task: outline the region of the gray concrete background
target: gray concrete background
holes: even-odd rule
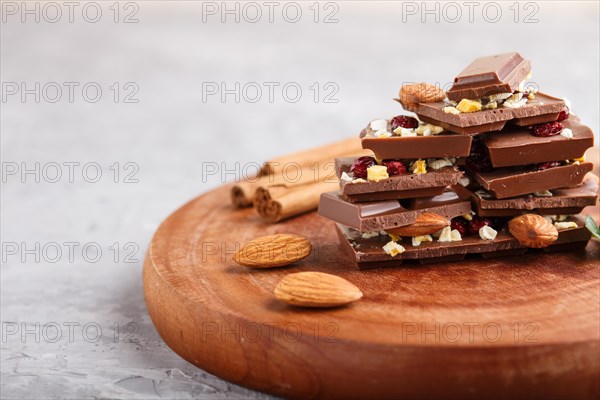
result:
[[[21,3],[2,2],[1,73],[3,96],[1,105],[2,215],[1,319],[2,323],[1,398],[208,398],[258,398],[267,396],[232,385],[191,366],[166,348],[156,333],[145,310],[141,282],[141,268],[146,246],[161,220],[186,201],[234,176],[207,175],[202,163],[225,163],[227,169],[356,134],[370,119],[393,116],[401,109],[392,99],[403,81],[447,82],[475,56],[517,50],[533,61],[534,80],[548,93],[569,98],[580,117],[598,133],[599,123],[599,11],[597,2],[477,3],[470,23],[467,6],[457,1],[462,16],[444,3],[427,3],[437,13],[422,15],[421,3],[335,2],[318,4],[320,22],[316,23],[313,2],[297,2],[303,16],[294,24],[294,7],[279,2],[269,23],[267,6],[260,2],[262,20],[253,24],[254,11],[240,3],[240,22],[207,13],[222,3],[139,1],[120,5],[116,24],[113,2],[97,2],[103,14],[97,23],[86,22],[82,11],[86,3],[77,3],[71,24],[66,6],[60,4],[62,19],[52,24],[57,12],[39,3],[40,21],[22,13]],[[212,82],[232,88],[257,81],[264,90],[261,100],[250,103],[256,92],[247,91],[236,103],[233,95],[203,97],[203,87]],[[287,83],[300,87],[303,93],[296,103],[285,99],[280,89]],[[29,93],[22,102],[20,84],[33,89],[40,82],[40,103]],[[271,103],[264,82],[278,82]],[[56,82],[63,90],[62,97],[53,104],[56,94],[50,82]],[[77,83],[70,103],[65,81]],[[123,101],[137,87],[136,104]],[[93,104],[94,86],[102,88],[102,96]],[[93,21],[95,9],[87,5],[85,17]],[[123,18],[131,13],[139,22],[123,24]],[[334,12],[335,23],[323,23],[324,16]],[[38,162],[40,175],[22,173],[24,169],[35,169]],[[537,22],[524,23],[526,16],[534,11]],[[337,87],[333,104],[324,97]],[[503,12],[498,22],[492,23],[498,8]],[[80,89],[91,82],[86,98]],[[54,184],[58,163],[62,177]],[[69,182],[69,165],[73,165],[73,182]],[[315,103],[314,95],[315,81],[320,91]],[[98,167],[103,176],[94,182]],[[113,99],[117,85],[120,99]],[[71,260],[68,245],[75,249]]]

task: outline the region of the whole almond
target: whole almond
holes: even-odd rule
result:
[[[541,216],[536,214],[524,214],[514,218],[508,223],[508,227],[511,234],[518,240],[521,245],[532,248],[543,248],[548,246],[558,239],[558,231],[550,222]]]
[[[341,306],[359,300],[363,295],[359,288],[346,280],[338,276],[319,272],[300,272],[287,275],[279,282],[274,291],[275,297],[281,301],[296,306],[323,308]]]
[[[418,216],[413,224],[396,228],[387,229],[386,232],[399,236],[418,236],[431,234],[437,232],[450,225],[450,221],[441,215],[434,213],[426,213],[419,214]]]
[[[237,263],[244,266],[256,268],[269,268],[285,266],[300,260],[306,257],[311,253],[312,247],[310,242],[305,238],[301,236],[292,234],[276,234],[257,238],[247,243],[234,255],[233,260]]]
[[[436,102],[444,100],[446,96],[445,91],[438,87],[429,83],[421,82],[422,83],[406,84],[402,85],[399,93],[399,97],[398,101],[402,103],[403,105],[408,107],[416,105],[418,103],[425,103]]]

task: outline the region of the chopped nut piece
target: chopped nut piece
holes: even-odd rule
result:
[[[417,134],[425,136],[436,135],[440,133],[444,130],[442,127],[431,124],[424,123],[424,124],[419,125],[415,130]]]
[[[374,165],[368,168],[367,169],[367,177],[368,181],[372,181],[377,182],[386,179],[390,178],[389,177],[386,166],[378,165]]]
[[[447,106],[443,108],[444,113],[447,113],[456,115],[461,113],[456,107],[452,106]]]
[[[464,218],[468,221],[474,220],[473,219],[473,215],[476,214],[472,211],[468,213],[461,216]]]
[[[346,172],[342,172],[340,179],[343,181],[348,182],[352,182],[353,180],[353,178],[349,176]]]
[[[461,241],[462,239],[460,232],[456,229],[451,229],[451,227],[447,227],[443,229],[442,230],[438,240],[440,242],[444,242]]]
[[[486,104],[481,108],[485,109],[495,109],[499,106],[498,105],[496,101],[492,101]]]
[[[479,111],[481,110],[482,106],[480,102],[473,100],[466,99],[462,99],[456,107],[456,109],[463,113],[469,113]]]
[[[378,138],[382,138],[391,137],[392,135],[393,134],[386,130],[380,130],[375,132],[374,133],[373,131],[372,136]]]
[[[455,159],[449,158],[444,158],[440,159],[432,159],[428,160],[428,165],[431,169],[438,170],[444,167],[451,166],[452,166],[455,161]]]
[[[357,178],[359,179],[354,179],[352,182],[352,184],[365,183],[368,181],[362,178]]]
[[[388,123],[388,121],[384,119],[380,119],[376,120],[373,120],[370,124],[371,131],[372,130],[374,131],[378,131],[382,130],[387,131]]]
[[[381,233],[377,231],[374,231],[370,232],[366,232],[362,233],[361,237],[364,239],[367,239],[379,236],[380,234]]]
[[[559,216],[555,216],[554,220],[557,221],[561,222],[567,220],[569,217],[569,215],[557,215]]]
[[[464,176],[460,178],[458,182],[461,186],[466,187],[470,184],[470,179],[468,177],[464,177]]]
[[[394,241],[389,241],[384,247],[383,245],[383,250],[389,255],[393,257],[404,252],[405,248]]]
[[[534,100],[536,96],[534,92],[529,92],[527,97],[529,101],[530,100]]]
[[[420,235],[422,236],[418,236],[412,237],[412,246],[418,246],[423,242],[432,242],[433,240],[431,235]]]
[[[492,95],[489,96],[489,101],[492,102],[497,101],[504,100],[512,96],[514,94],[510,92],[506,92],[508,93],[500,93]]]
[[[402,127],[397,127],[394,131],[395,134],[400,136],[403,137],[415,137],[417,136],[417,132],[416,134],[415,130]]]
[[[519,108],[523,106],[527,103],[527,98],[523,98],[523,93],[516,93],[504,101],[503,106],[509,108]]]
[[[555,226],[557,230],[562,230],[576,228],[578,227],[577,223],[570,221],[568,222],[555,222],[554,225]]]
[[[586,161],[585,156],[582,156],[582,157],[574,159],[573,161],[578,162],[584,162]]]
[[[419,159],[414,162],[412,168],[412,172],[415,174],[423,174],[427,172],[426,167],[426,161],[424,160]]]
[[[568,138],[573,138],[573,134],[572,130],[568,128],[564,128],[560,133],[561,136]]]
[[[488,240],[493,240],[495,239],[497,235],[497,231],[487,225],[485,225],[479,229],[479,235],[481,239]]]
[[[533,195],[537,197],[551,197],[554,195],[548,190],[544,190],[546,191],[538,192],[534,192]]]

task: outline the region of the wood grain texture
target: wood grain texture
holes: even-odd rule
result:
[[[470,258],[463,262],[374,270],[361,272],[338,260],[338,244],[332,222],[311,213],[277,225],[267,225],[251,210],[236,210],[227,202],[230,186],[223,186],[188,203],[165,220],[151,241],[144,269],[144,286],[148,311],[160,335],[175,352],[198,367],[240,385],[286,397],[301,398],[495,398],[597,398],[600,394],[600,305],[600,243],[591,241],[584,252],[537,254],[489,260]],[[283,276],[296,271],[319,271],[337,274],[361,288],[365,298],[344,308],[325,310],[302,310],[277,302],[272,291]],[[241,245],[258,236],[277,233],[294,233],[308,237],[313,245],[312,255],[292,266],[274,270],[252,270],[235,264],[230,258]]]

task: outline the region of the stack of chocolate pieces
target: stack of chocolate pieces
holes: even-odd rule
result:
[[[584,207],[594,205],[598,198],[598,177],[592,174],[593,164],[584,160],[584,152],[593,145],[593,132],[572,113],[564,100],[541,93],[525,83],[530,74],[530,63],[515,52],[476,59],[455,78],[452,87],[446,92],[432,85],[422,83],[402,86],[399,100],[405,110],[413,112],[415,116],[401,115],[388,120],[374,120],[360,134],[363,148],[373,150],[374,157],[336,159],[336,170],[340,185],[340,191],[322,194],[318,213],[336,222],[343,253],[360,269],[399,265],[406,260],[417,260],[422,263],[461,260],[468,254],[479,254],[485,258],[526,253],[531,246],[511,233],[508,222],[525,213],[542,215],[550,229],[556,229],[557,239],[543,246],[545,251],[565,250],[585,247],[590,237],[580,214]]]

